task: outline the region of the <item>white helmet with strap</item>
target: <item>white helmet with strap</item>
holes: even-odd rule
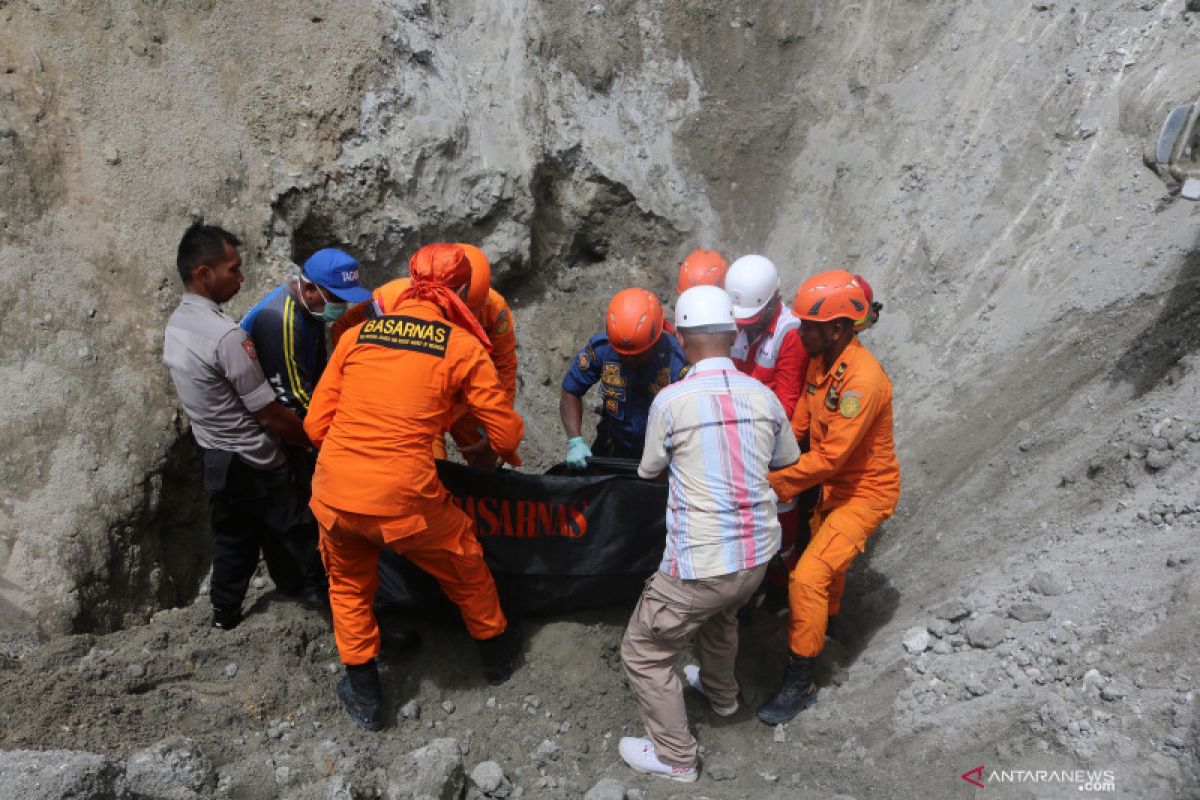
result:
[[[734,315],[737,320],[751,319],[761,312],[778,293],[780,284],[778,273],[774,264],[764,256],[752,254],[740,257],[730,266],[725,279],[725,290],[732,298]]]
[[[707,333],[730,332],[737,331],[732,300],[727,292],[716,286],[702,285],[685,290],[678,299],[675,310],[675,324],[677,329],[684,331],[702,329]]]

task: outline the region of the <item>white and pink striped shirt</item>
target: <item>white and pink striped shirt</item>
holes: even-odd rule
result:
[[[651,406],[639,475],[650,479],[670,467],[666,549],[659,571],[686,580],[720,576],[764,564],[780,549],[780,528],[776,511],[777,498],[767,480],[768,471],[793,464],[801,455],[788,420],[776,395],[762,383],[738,371],[730,358],[713,358],[700,361],[685,378],[661,390]]]

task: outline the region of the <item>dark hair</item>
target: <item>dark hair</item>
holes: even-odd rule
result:
[[[236,249],[243,243],[233,234],[217,226],[196,222],[187,229],[180,242],[177,254],[177,268],[182,281],[186,284],[190,283],[193,272],[198,266],[214,264],[224,257],[226,243]]]

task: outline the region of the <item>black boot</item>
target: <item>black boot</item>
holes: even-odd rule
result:
[[[382,729],[382,691],[376,662],[372,660],[366,664],[353,666],[347,664],[345,673],[337,684],[337,695],[353,720],[358,726],[368,731],[378,731]]]
[[[518,620],[510,618],[506,630],[498,636],[485,640],[478,641],[487,681],[493,686],[502,684],[509,680],[515,669],[515,662],[523,641],[523,633],[522,626]]]
[[[231,630],[237,627],[243,619],[240,608],[224,608],[213,607],[212,627],[223,630]]]
[[[758,710],[757,715],[762,722],[772,725],[782,724],[791,720],[800,712],[815,702],[817,691],[812,675],[812,659],[789,652],[788,661],[782,686],[776,695],[766,704]]]

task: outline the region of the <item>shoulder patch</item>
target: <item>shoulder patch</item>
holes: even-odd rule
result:
[[[257,360],[257,355],[255,346],[253,340],[248,337],[242,341],[242,347],[251,360]]]
[[[421,352],[441,358],[445,356],[447,344],[450,334],[450,326],[440,322],[403,316],[383,316],[366,322],[360,327],[357,343],[381,346],[393,349]]]
[[[677,377],[681,380],[692,370],[693,365],[689,363],[684,365],[680,370]]]
[[[838,409],[840,414],[847,419],[852,419],[858,415],[861,409],[861,394],[858,392],[847,392],[842,395]]]
[[[581,370],[587,371],[595,360],[595,354],[590,346],[584,348],[580,353],[578,357],[578,365]]]
[[[501,311],[494,325],[494,331],[496,335],[506,335],[511,329],[511,320],[509,312],[507,309]]]

